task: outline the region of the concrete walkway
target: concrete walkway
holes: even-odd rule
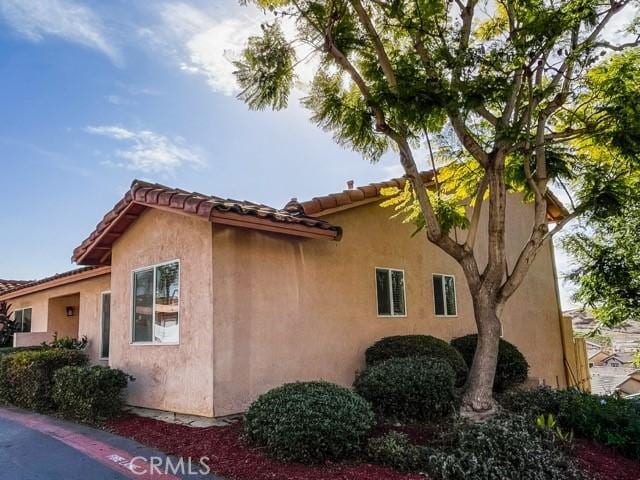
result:
[[[76,480],[122,480],[126,479],[155,480],[199,479],[224,480],[203,470],[197,459],[192,462],[165,455],[129,439],[85,426],[14,408],[0,408],[0,480],[48,480],[53,479]]]

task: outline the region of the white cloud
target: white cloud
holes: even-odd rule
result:
[[[186,73],[204,76],[213,90],[229,96],[238,93],[239,89],[233,73],[235,69],[231,61],[239,56],[250,36],[260,34],[260,24],[273,18],[265,15],[262,11],[254,7],[226,8],[209,13],[184,3],[170,3],[162,5],[158,12],[161,22],[158,26],[140,29],[139,34],[158,51],[171,55],[179,68]],[[302,81],[311,80],[318,64],[312,60],[298,65],[297,72]],[[295,27],[292,21],[283,20],[283,30],[290,39],[295,33]],[[306,58],[308,51],[299,50],[298,58]]]
[[[119,160],[114,162],[110,160],[103,163],[110,165],[148,173],[173,173],[176,169],[186,166],[198,168],[205,164],[200,155],[193,150],[186,147],[184,139],[180,137],[172,139],[148,130],[134,131],[118,126],[89,126],[84,130],[89,134],[102,136],[130,144],[127,148],[116,150],[115,155]]]
[[[248,37],[259,32],[260,18],[255,16],[253,11],[246,9],[251,15],[228,17],[230,11],[225,12],[228,18],[214,18],[205,12],[184,3],[172,3],[162,5],[158,13],[162,23],[154,27],[143,28],[138,33],[156,49],[172,56],[178,67],[186,73],[204,76],[213,90],[230,96],[238,92],[238,87],[233,73],[234,69],[231,59],[240,53]]]
[[[47,36],[55,36],[101,52],[106,55],[115,63],[119,63],[121,59],[118,50],[107,40],[102,22],[91,9],[72,0],[1,0],[0,5],[0,15],[13,29],[33,42],[40,42]]]

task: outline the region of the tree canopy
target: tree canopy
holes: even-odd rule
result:
[[[285,108],[296,83],[296,66],[313,55],[319,65],[302,101],[316,124],[332,134],[336,141],[375,162],[387,151],[396,151],[408,181],[405,190],[391,191],[387,204],[425,231],[427,238],[460,263],[472,295],[479,340],[464,402],[480,410],[488,406],[497,356],[500,315],[506,302],[522,283],[541,246],[575,217],[602,219],[618,213],[626,205],[633,190],[627,178],[640,165],[640,39],[639,0],[243,0],[266,9],[271,19],[263,24],[262,35],[250,38],[241,57],[235,62],[237,78],[242,89],[239,96],[252,109]],[[514,264],[507,261],[506,197],[508,191],[519,191],[533,206],[531,232]],[[566,191],[572,208],[550,228],[547,202],[551,187]],[[429,186],[420,174],[417,155],[425,151],[433,152],[433,163],[442,166]],[[486,264],[479,265],[474,254],[479,229],[487,232]],[[608,28],[615,22],[624,24],[622,34],[612,35]],[[489,212],[487,225],[480,225],[482,205]],[[449,235],[453,227],[466,231],[465,235]]]

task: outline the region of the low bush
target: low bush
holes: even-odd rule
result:
[[[0,348],[0,358],[3,356],[22,351],[31,351],[42,350],[42,346],[29,346],[27,347],[10,347]]]
[[[83,366],[88,362],[85,354],[76,350],[51,349],[49,350],[30,350],[16,352],[0,357],[0,400],[21,407],[41,411],[51,410],[54,406],[51,396],[54,372],[65,366]]]
[[[393,358],[370,366],[358,375],[354,384],[357,393],[370,402],[378,413],[386,417],[407,420],[423,421],[443,416],[451,412],[454,404],[454,372],[449,363],[442,360],[423,357],[409,357],[405,358]]]
[[[572,431],[578,436],[589,439],[613,448],[625,456],[640,460],[640,404],[614,396],[599,396],[572,390],[555,390],[545,387],[529,390],[518,390],[507,393],[499,398],[501,405],[509,411],[526,415],[530,418],[544,414],[551,414],[555,416],[561,428]]]
[[[498,360],[494,383],[494,390],[498,392],[503,392],[526,381],[528,374],[529,366],[525,358],[516,346],[500,338],[499,347]],[[451,341],[451,345],[458,350],[469,368],[471,367],[477,344],[477,334],[473,334],[457,338]]]
[[[420,356],[445,360],[451,367],[454,371],[456,376],[456,385],[460,386],[463,385],[467,377],[468,369],[464,359],[458,351],[446,342],[440,339],[427,335],[406,335],[402,336],[396,336],[386,337],[380,340],[366,350],[365,355],[366,366],[370,366],[383,361],[393,358],[400,358]]]
[[[133,378],[120,370],[101,366],[86,367],[69,366],[58,369],[54,374],[53,381],[52,398],[59,412],[68,417],[86,421],[94,421],[116,416],[121,413],[123,402],[122,390],[127,387],[128,381]]]
[[[442,480],[483,480],[506,479],[531,480],[577,480],[585,478],[578,466],[562,447],[550,436],[538,430],[529,418],[517,416],[495,417],[483,423],[473,424],[460,424],[442,440],[441,446],[426,453],[426,465],[430,478]]]
[[[367,457],[370,462],[376,464],[395,469],[401,472],[411,472],[418,471],[425,465],[425,449],[410,443],[407,435],[399,432],[392,431],[383,436],[371,438],[368,443],[367,450]]]
[[[42,342],[41,347],[45,349],[50,348],[54,348],[74,350],[84,350],[88,344],[88,340],[86,335],[83,335],[80,340],[69,336],[59,337],[56,331],[51,342]]]
[[[359,452],[363,446],[367,436],[376,421],[370,406],[366,401],[347,388],[325,382],[300,382],[283,385],[262,395],[251,405],[246,414],[244,425],[247,436],[256,445],[264,448],[270,456],[285,461],[296,461],[304,463],[316,463],[328,460],[338,460]]]

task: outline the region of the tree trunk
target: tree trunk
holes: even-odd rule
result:
[[[474,311],[478,332],[477,346],[462,399],[461,414],[466,417],[474,419],[480,419],[495,414],[496,405],[493,395],[493,385],[497,363],[499,343],[501,328],[499,317],[499,305],[486,294],[474,295]]]

